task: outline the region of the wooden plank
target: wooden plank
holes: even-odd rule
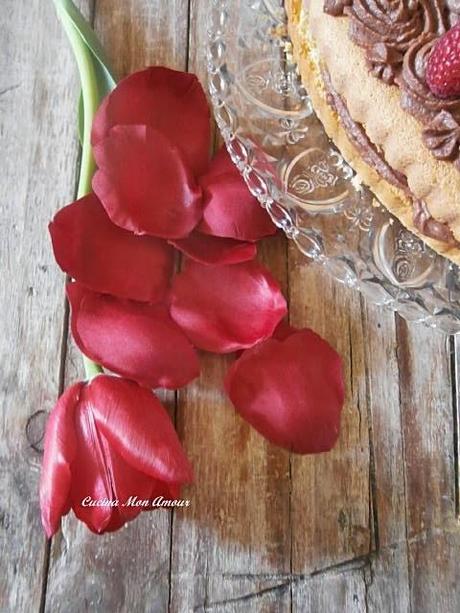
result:
[[[444,336],[419,326],[409,326],[369,304],[326,277],[324,271],[304,265],[303,257],[291,247],[287,266],[285,241],[281,237],[262,246],[262,257],[290,293],[292,324],[309,325],[325,336],[343,355],[349,391],[339,446],[332,454],[313,458],[294,457],[265,443],[238,418],[219,390],[230,359],[204,355],[201,381],[180,395],[177,420],[179,432],[196,470],[197,482],[188,492],[193,507],[174,513],[147,514],[117,534],[96,539],[72,518],[65,520],[63,533],[53,541],[47,599],[48,611],[131,610],[133,606],[147,610],[292,611],[460,611],[458,500],[458,432],[453,417],[450,356]],[[45,227],[56,207],[72,198],[77,150],[74,125],[77,92],[75,66],[50,4],[44,11],[37,0],[25,9],[8,0],[0,95],[2,135],[15,125],[15,134],[2,139],[3,173],[10,179],[2,185],[2,262],[7,262],[6,291],[0,298],[1,320],[10,323],[1,340],[3,431],[8,435],[0,437],[1,531],[0,610],[27,610],[39,600],[44,543],[38,518],[36,487],[39,457],[29,444],[38,442],[43,421],[41,413],[29,423],[29,443],[24,436],[28,416],[52,405],[58,389],[63,279],[54,265],[47,240],[37,240],[36,227]],[[140,0],[119,3],[97,0],[96,27],[120,75],[154,61],[183,69],[187,64],[205,80],[205,19],[211,2],[192,0],[187,23],[188,2],[157,3]],[[81,377],[79,357],[71,346],[67,357],[66,381]],[[41,22],[44,30],[32,41],[26,31]],[[31,140],[33,144],[25,161],[22,144]],[[33,367],[34,377],[27,379],[26,362]],[[173,411],[174,399],[170,394],[166,400]]]
[[[165,511],[144,514],[115,535],[94,536],[71,515],[63,523],[62,534],[54,539],[51,554],[47,598],[47,610],[73,612],[89,609],[101,611],[131,611],[134,604],[147,610],[161,612],[167,609],[169,598],[170,538],[170,513]],[[183,70],[186,66],[187,32],[187,1],[164,2],[147,0],[135,0],[120,2],[98,0],[96,5],[95,28],[117,72],[121,76],[148,65],[160,64]],[[69,383],[82,377],[81,359],[72,342],[68,352],[66,366],[66,379]],[[174,393],[161,396],[173,414],[175,403]],[[78,588],[69,592],[69,581]]]
[[[0,319],[2,327],[0,338],[1,387],[0,398],[2,413],[0,432],[0,611],[29,611],[40,602],[45,542],[38,511],[38,477],[41,460],[39,452],[45,414],[53,405],[58,394],[60,365],[59,361],[63,313],[63,277],[55,266],[47,233],[47,224],[60,200],[71,199],[74,187],[77,150],[74,126],[76,90],[76,76],[70,56],[62,51],[66,45],[63,33],[55,17],[52,4],[35,0],[25,3],[7,0],[2,3],[0,70],[0,164],[3,172],[0,187],[0,257],[2,272],[2,290],[0,294]]]
[[[460,519],[460,338],[458,334],[450,338],[450,346],[452,378],[453,406],[453,432],[454,440],[453,457],[455,481],[455,490],[454,494],[455,502],[455,513],[458,519]]]
[[[344,572],[340,571],[329,571],[318,574],[305,581],[294,583],[293,590],[293,606],[292,611],[296,613],[302,613],[306,611],[334,613],[363,613],[368,611],[367,594],[367,577],[364,573],[363,567],[358,563],[356,569],[350,569]]]
[[[308,573],[368,554],[372,547],[372,530],[370,514],[368,407],[364,353],[365,336],[368,332],[363,325],[360,296],[335,283],[319,266],[308,266],[304,256],[291,244],[289,257],[290,318],[292,324],[298,327],[311,327],[329,341],[342,357],[347,395],[342,417],[340,441],[331,453],[308,457],[293,456],[291,461],[292,489],[291,516],[293,535],[293,551],[292,570],[296,573]]]
[[[233,357],[203,355],[202,376],[198,382],[180,393],[178,407],[178,426],[185,448],[195,468],[196,482],[189,494],[192,501],[191,508],[175,512],[173,522],[171,585],[171,611],[202,610],[242,611],[246,610],[289,611],[291,590],[286,588],[286,576],[290,570],[289,494],[290,489],[289,454],[268,444],[239,418],[221,392],[223,377]],[[191,1],[189,69],[206,81],[204,46],[206,35],[206,18],[212,2]],[[266,240],[259,250],[260,257],[270,268],[286,290],[286,246],[284,237]]]
[[[442,611],[442,613],[457,613],[460,609],[460,571],[458,562],[460,547],[460,537],[458,525],[454,528],[450,529],[445,528],[422,534],[418,537],[413,537],[409,542],[411,573],[411,606],[413,611],[430,613],[434,611]]]
[[[266,610],[289,611],[290,593],[284,586],[290,567],[289,495],[290,491],[289,454],[268,444],[240,418],[236,414],[221,392],[222,380],[232,358],[203,355],[201,379],[196,384],[180,393],[178,409],[178,428],[186,450],[195,468],[196,483],[189,493],[192,507],[174,512],[173,531],[171,585],[171,611],[200,610],[245,610],[231,607],[258,603],[274,597],[278,608]],[[285,240],[280,237],[272,242],[262,258],[280,278],[285,268]]]
[[[402,612],[409,611],[409,582],[406,537],[406,512],[404,454],[404,442],[402,438],[399,375],[395,318],[392,313],[366,303],[364,311],[364,324],[367,330],[365,361],[368,378],[369,404],[369,421],[371,440],[371,487],[373,494],[373,519],[376,555],[370,557],[370,564],[367,600],[370,610]]]
[[[407,324],[398,317],[396,328],[392,323],[392,318],[372,307],[367,307],[366,314],[369,326],[373,328],[373,334],[369,335],[366,361],[369,369],[375,490],[375,522],[378,527],[378,554],[371,558],[371,581],[368,592],[369,610],[414,611],[457,611],[459,606],[458,571],[454,553],[458,551],[458,527],[456,513],[454,450],[455,443],[452,398],[450,384],[450,355],[446,348],[447,337],[421,326]]]
[[[407,509],[408,538],[428,530],[449,524],[455,517],[455,476],[453,459],[454,452],[453,403],[451,388],[451,375],[450,354],[447,348],[448,339],[445,335],[421,326],[410,325],[399,319],[398,326],[398,358],[400,371],[402,424],[406,457]]]
[[[454,399],[452,395],[449,339],[441,333],[418,326],[410,325],[399,319],[398,326],[398,358],[400,371],[402,427],[405,455],[406,509],[410,590],[412,610],[423,611],[441,610],[446,611],[459,611],[460,600],[458,556],[460,535],[457,515],[456,498],[455,444],[456,440],[453,413]]]
[[[170,0],[166,3],[159,0],[126,0],[114,2],[113,0],[96,0],[95,29],[114,66],[116,73],[120,77],[150,65],[161,65],[181,70],[186,70],[188,41],[188,0]]]

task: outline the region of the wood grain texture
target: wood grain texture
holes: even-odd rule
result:
[[[360,298],[357,294],[345,291],[329,278],[325,278],[323,270],[316,266],[306,266],[302,256],[292,244],[289,254],[289,279],[290,319],[292,324],[298,327],[311,327],[329,341],[342,357],[347,395],[342,417],[340,440],[332,453],[309,457],[292,456],[293,499],[292,506],[293,544],[293,571],[298,572],[311,572],[368,554],[372,546],[370,510],[368,417],[368,404],[364,355],[364,340],[366,331],[363,327]]]
[[[64,520],[62,533],[52,541],[46,609],[50,611],[78,612],[83,609],[103,611],[130,611],[133,603],[138,603],[138,610],[163,611],[167,609],[169,597],[170,549],[170,512],[160,511],[154,513],[144,514],[117,534],[96,538],[71,515]],[[186,69],[186,47],[178,42],[187,39],[187,2],[153,2],[149,0],[118,3],[97,0],[93,16],[94,26],[112,61],[116,74],[120,77],[148,65],[163,64],[179,69]],[[70,341],[66,361],[66,382],[69,383],[83,377],[80,354]],[[162,398],[173,414],[175,405],[174,393],[163,394]],[[79,589],[68,594],[69,579],[77,584]]]
[[[460,607],[460,570],[456,561],[459,551],[460,533],[456,508],[455,446],[452,391],[450,385],[451,371],[450,354],[446,336],[421,328],[409,325],[399,319],[398,324],[398,358],[400,373],[402,429],[404,440],[404,458],[406,493],[406,531],[408,546],[409,574],[412,610],[425,610],[458,611]],[[430,358],[429,367],[420,354],[420,347],[430,347]]]
[[[296,457],[265,442],[238,417],[221,392],[223,377],[233,357],[204,356],[201,379],[178,395],[163,395],[196,472],[196,483],[183,493],[192,501],[189,509],[146,514],[116,534],[96,538],[70,515],[52,544],[45,583],[47,611],[121,611],[311,612],[453,613],[460,610],[458,437],[460,350],[457,341],[394,317],[329,279],[321,268],[310,266],[282,236],[262,242],[260,256],[278,278],[290,302],[291,324],[312,327],[328,339],[343,357],[348,392],[339,444],[332,453],[314,457]],[[2,415],[0,445],[0,611],[33,611],[41,596],[45,545],[38,517],[37,486],[44,412],[52,407],[60,386],[60,360],[65,357],[65,384],[83,376],[78,351],[66,339],[63,278],[53,262],[45,225],[57,208],[72,199],[78,158],[75,117],[78,90],[76,68],[51,4],[33,0],[26,6],[7,0],[1,21],[0,94],[1,162],[5,180],[1,182],[1,260],[4,291],[0,293],[0,347]],[[205,82],[206,19],[212,0],[81,0],[80,7],[90,17],[120,76],[154,62],[195,72]]]
[[[238,416],[222,393],[223,377],[234,356],[219,356],[203,355],[202,375],[199,381],[179,394],[177,423],[185,448],[195,467],[196,484],[191,495],[193,508],[174,513],[172,543],[171,590],[171,610],[179,612],[186,610],[217,610],[240,611],[253,607],[259,610],[288,611],[290,600],[290,553],[291,549],[290,522],[290,455],[268,444]],[[189,69],[206,81],[204,43],[206,39],[206,18],[212,2],[199,0],[190,4]],[[259,257],[272,271],[287,292],[286,243],[282,236],[262,242],[259,246]]]
[[[374,500],[373,517],[375,544],[375,555],[371,556],[369,562],[369,576],[371,580],[368,585],[367,599],[370,610],[383,611],[410,611],[409,583],[406,535],[406,507],[404,461],[404,443],[401,425],[400,390],[400,378],[397,355],[397,334],[394,316],[377,307],[367,305],[363,312],[365,325],[369,332],[367,336],[365,360],[368,380],[369,404],[370,410],[369,421],[371,437],[371,485]]]
[[[291,537],[290,532],[290,471],[289,454],[268,444],[237,415],[221,391],[223,377],[233,357],[203,356],[202,375],[198,383],[180,393],[178,411],[178,426],[186,450],[195,468],[196,484],[191,493],[192,507],[174,513],[172,553],[171,611],[198,610],[212,610],[218,607],[231,607],[252,601],[255,607],[260,599],[282,600],[283,604],[278,610],[289,611],[289,589],[285,589],[290,570]],[[285,240],[280,237],[268,240],[263,251],[263,260],[270,265],[278,279],[285,282]]]
[[[60,202],[73,199],[76,162],[78,152],[74,127],[77,80],[72,60],[66,52],[65,38],[50,3],[34,0],[26,3],[6,0],[2,2],[0,42],[0,164],[2,171],[0,186],[0,258],[2,286],[0,292],[0,362],[1,366],[0,483],[0,611],[29,611],[40,602],[45,541],[38,512],[38,481],[41,440],[45,411],[55,403],[59,390],[60,350],[63,319],[63,276],[55,266],[47,234],[47,224]]]

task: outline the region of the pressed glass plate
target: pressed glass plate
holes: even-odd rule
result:
[[[458,266],[435,253],[391,216],[359,179],[327,137],[311,106],[309,98],[301,83],[290,53],[290,44],[286,31],[284,10],[276,0],[213,0],[209,21],[207,54],[209,87],[216,120],[231,156],[251,190],[274,221],[309,259],[320,265],[338,281],[363,293],[370,301],[396,311],[406,319],[423,323],[449,333],[460,332],[460,283]]]

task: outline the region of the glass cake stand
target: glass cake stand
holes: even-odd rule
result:
[[[301,84],[290,51],[290,46],[286,31],[284,10],[278,0],[213,0],[209,16],[207,54],[209,88],[216,120],[231,156],[251,190],[274,221],[309,259],[314,261],[340,282],[363,293],[370,301],[396,311],[405,318],[451,333],[460,332],[460,280],[458,267],[435,253],[391,216],[360,181],[328,138],[314,113],[308,96]]]

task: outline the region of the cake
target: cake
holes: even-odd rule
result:
[[[437,252],[460,265],[460,92],[433,93],[433,84],[428,85],[427,74],[431,55],[452,32],[460,15],[460,0],[286,0],[289,34],[292,42],[294,57],[316,113],[331,138],[363,183],[369,186],[381,203],[409,229]]]

